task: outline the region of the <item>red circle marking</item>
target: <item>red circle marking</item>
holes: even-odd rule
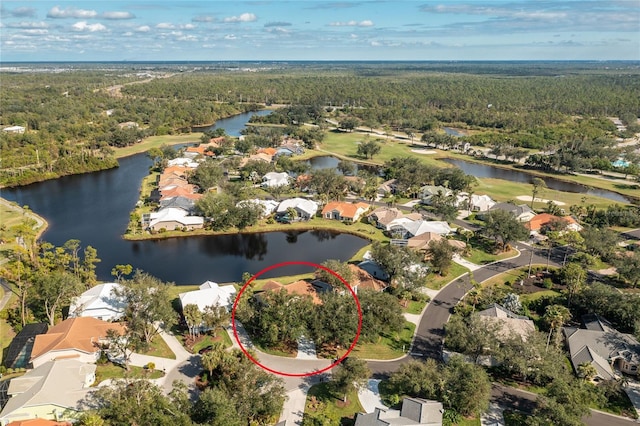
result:
[[[357,296],[347,281],[334,271],[324,266],[310,262],[300,261],[291,261],[278,263],[263,269],[256,274],[247,281],[238,293],[235,299],[232,311],[232,326],[234,337],[243,353],[255,364],[266,371],[283,376],[298,377],[305,377],[317,375],[329,370],[341,363],[351,352],[354,348],[358,341],[361,331],[363,317],[361,307]],[[356,303],[358,314],[358,325],[356,335],[352,343],[344,355],[329,366],[319,370],[306,373],[288,373],[275,370],[263,365],[250,354],[240,341],[237,330],[235,320],[235,315],[238,303],[242,294],[249,285],[257,278],[263,274],[277,268],[291,265],[304,265],[325,270],[340,280],[350,292]]]

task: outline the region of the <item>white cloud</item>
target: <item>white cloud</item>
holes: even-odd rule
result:
[[[370,20],[364,20],[359,22],[354,20],[349,20],[351,21],[341,21],[331,22],[328,26],[341,27],[345,26],[354,27],[370,27],[374,25],[374,23]]]
[[[112,20],[122,20],[131,19],[136,18],[134,17],[136,16],[129,12],[119,11],[107,11],[109,12],[104,12],[101,16],[102,18]]]
[[[252,22],[257,20],[257,16],[255,14],[251,13],[244,13],[238,16],[233,16],[225,18],[224,19],[223,21],[227,23],[249,22]]]
[[[182,29],[191,30],[196,28],[196,26],[192,24],[186,24],[181,26]]]
[[[225,35],[224,38],[226,40],[234,40],[238,38],[233,34],[227,34],[229,35]]]
[[[285,29],[287,28],[277,27],[269,27],[264,29],[265,32],[272,33],[287,34],[291,33],[291,30]]]
[[[135,29],[136,32],[141,32],[145,33],[150,31],[152,29],[147,25],[142,25],[144,26],[140,26]]]
[[[161,29],[172,29],[176,27],[173,24],[164,22],[156,25],[156,28]]]
[[[48,26],[45,22],[41,21],[42,22],[28,22],[10,23],[6,24],[6,27],[10,28],[25,29],[46,28],[48,28]]]
[[[49,34],[47,29],[28,29],[21,32],[24,33],[22,34],[33,36],[37,36]]]
[[[36,15],[36,9],[28,7],[20,7],[7,12],[12,16],[15,17],[35,17]]]
[[[102,24],[98,23],[93,24],[89,24],[85,21],[81,21],[72,25],[72,27],[75,31],[90,32],[95,32],[104,31],[108,28]]]
[[[98,13],[94,10],[78,9],[72,7],[68,7],[62,10],[59,6],[54,6],[47,14],[47,18],[54,18],[61,19],[65,18],[88,19],[97,17]]]
[[[201,22],[206,23],[215,22],[215,17],[208,15],[200,15],[193,18],[192,19],[193,22]]]

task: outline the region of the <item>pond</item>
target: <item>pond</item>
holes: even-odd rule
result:
[[[341,160],[338,158],[331,156],[316,156],[318,157],[313,157],[306,161],[310,166],[312,170],[324,169],[328,168],[335,169],[337,168],[338,164]],[[362,169],[374,174],[378,174],[379,168],[376,166],[363,164],[359,164],[354,162],[352,163],[356,166],[356,170]]]
[[[467,174],[480,178],[492,178],[501,179],[513,182],[518,182],[530,184],[535,176],[527,173],[515,170],[499,168],[490,165],[475,163],[457,159],[443,159],[443,161],[453,165],[461,169]],[[628,198],[623,195],[610,191],[602,189],[592,188],[575,183],[564,181],[550,177],[543,178],[548,188],[560,191],[578,193],[606,198],[615,201],[625,203],[631,202]]]
[[[320,231],[281,232],[176,238],[130,242],[120,238],[127,227],[129,215],[138,198],[140,182],[147,175],[151,160],[143,153],[119,160],[120,168],[88,174],[69,176],[22,187],[2,190],[2,197],[26,206],[47,219],[49,226],[42,239],[59,246],[69,239],[79,239],[83,246],[90,245],[97,249],[102,262],[98,264],[97,271],[100,280],[111,280],[110,271],[117,264],[129,264],[152,274],[163,280],[184,284],[198,284],[206,280],[226,282],[239,280],[243,272],[255,273],[268,266],[283,261],[303,261],[320,263],[328,259],[347,260],[368,243],[367,240],[351,235]],[[293,268],[286,273],[310,272],[306,267]],[[229,132],[239,132],[238,128],[230,128],[228,123],[220,123]],[[245,115],[243,124],[251,117],[250,113]]]

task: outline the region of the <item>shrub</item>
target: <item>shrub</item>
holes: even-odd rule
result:
[[[14,373],[14,369],[12,368],[7,368],[6,372],[8,373],[6,374],[12,374]]]
[[[554,285],[552,279],[550,278],[544,278],[543,282],[542,284],[545,289],[552,289]]]
[[[155,363],[151,362],[149,362],[143,367],[146,369],[150,371],[156,370],[155,369],[156,367]]]

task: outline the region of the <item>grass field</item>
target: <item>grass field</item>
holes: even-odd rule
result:
[[[458,264],[454,262],[451,266],[447,275],[442,277],[436,274],[430,274],[427,279],[427,287],[430,289],[438,290],[451,281],[456,278],[470,271],[463,266]]]
[[[351,422],[345,423],[350,419],[354,419],[356,413],[364,411],[359,401],[355,391],[347,393],[347,403],[342,402],[343,395],[337,395],[332,391],[327,383],[321,383],[312,386],[309,390],[307,397],[305,408],[305,417],[317,417],[321,419],[327,418],[329,422],[324,424],[338,425],[343,424],[352,424]]]
[[[160,335],[156,335],[153,339],[150,345],[148,350],[145,352],[141,352],[142,354],[147,355],[161,357],[171,359],[176,359],[175,355]]]
[[[216,330],[216,335],[214,338],[212,335],[206,334],[203,337],[199,342],[195,344],[191,350],[192,353],[196,354],[201,349],[210,345],[217,342],[222,343],[225,349],[232,346],[232,342],[230,337],[225,329],[221,328]],[[181,341],[183,340],[179,338]]]
[[[109,362],[106,364],[98,364],[96,367],[96,379],[94,383],[94,386],[105,380],[111,379],[132,378],[137,378],[156,379],[164,376],[163,372],[158,370],[149,371],[137,366],[129,366],[130,370],[127,372],[124,367]]]
[[[376,359],[378,360],[393,359],[403,356],[410,350],[412,340],[416,325],[406,321],[403,330],[398,334],[393,336],[383,335],[378,342],[372,343],[359,341],[350,355],[365,359]],[[338,351],[338,357],[343,356],[346,351]]]
[[[488,253],[484,250],[473,248],[469,256],[464,256],[464,259],[476,264],[481,265],[505,259],[516,256],[518,253],[516,250],[512,249],[506,252],[495,255]]]
[[[199,143],[202,133],[194,132],[194,133],[175,135],[152,136],[145,139],[141,142],[131,146],[120,148],[114,148],[115,153],[114,154],[115,158],[121,158],[148,151],[150,148],[159,147],[163,145],[173,145],[187,143]]]

